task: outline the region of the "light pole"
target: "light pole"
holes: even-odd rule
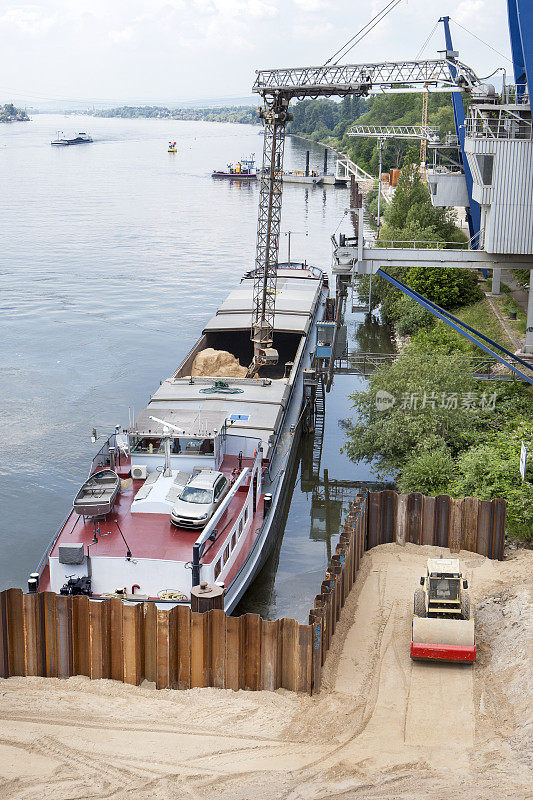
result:
[[[288,238],[288,265],[290,268],[291,262],[291,235],[302,235],[309,236],[307,231],[302,232],[294,231],[288,231],[282,232],[282,235],[286,235]]]

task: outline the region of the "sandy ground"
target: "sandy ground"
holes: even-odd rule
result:
[[[413,799],[525,800],[533,796],[531,736],[532,725],[531,642],[531,597],[527,583],[533,564],[533,551],[517,551],[501,564],[467,552],[461,554],[473,601],[477,604],[478,660],[475,666],[414,663],[409,659],[409,631],[413,592],[428,556],[441,554],[438,548],[383,545],[365,555],[357,582],[345,608],[325,668],[322,693],[313,698],[293,695],[286,691],[253,693],[215,690],[155,691],[151,686],[131,687],[107,681],[16,678],[0,681],[0,798],[54,800],[93,798],[156,800],[174,798],[253,800],[319,800],[348,798]]]

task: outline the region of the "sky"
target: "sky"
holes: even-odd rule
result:
[[[67,108],[70,102],[158,102],[203,101],[221,97],[230,103],[250,95],[256,68],[321,65],[386,4],[386,0],[137,0],[34,0],[1,0],[0,7],[0,102],[13,102],[18,105],[55,101]],[[452,35],[462,61],[472,67],[481,78],[502,65],[511,71],[511,63],[472,36],[465,28],[509,58],[510,51],[505,0],[404,0],[344,59],[345,63],[364,63],[415,58],[442,13],[452,17]],[[432,59],[443,46],[442,26],[438,26],[422,56]]]

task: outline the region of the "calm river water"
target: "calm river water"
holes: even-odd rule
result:
[[[212,180],[210,172],[255,151],[260,161],[262,140],[257,127],[215,123],[109,119],[36,115],[31,122],[0,126],[0,327],[0,503],[0,588],[23,585],[64,516],[87,471],[95,446],[89,442],[93,426],[102,434],[128,421],[128,408],[141,409],[157,384],[175,368],[226,295],[254,261],[258,187]],[[330,552],[337,540],[341,515],[351,493],[333,488],[325,499],[323,481],[313,488],[304,478],[310,450],[303,443],[284,535],[266,568],[242,602],[240,610],[255,611],[271,618],[289,614],[305,622]],[[346,189],[285,186],[282,229],[295,231],[290,255],[330,269],[330,235],[340,224],[349,199]],[[321,476],[357,484],[372,479],[368,466],[351,464],[340,452],[343,439],[342,421],[351,414],[348,394],[363,383],[358,378],[339,376],[327,400],[327,414]],[[349,321],[351,348],[390,351],[387,329],[360,316]],[[90,145],[56,149],[49,145],[59,128],[69,134],[88,129],[95,141]],[[286,147],[287,168],[304,168],[307,144],[289,137]],[[312,146],[311,167],[321,169],[324,149]],[[166,153],[168,139],[178,140],[178,154]],[[339,230],[351,231],[348,216]],[[283,236],[281,256],[286,259],[286,240]]]

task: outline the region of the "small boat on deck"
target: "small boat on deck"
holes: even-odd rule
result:
[[[113,506],[120,488],[120,477],[111,469],[104,469],[92,474],[84,483],[74,499],[73,508],[76,513],[87,517],[105,516],[110,512]]]

